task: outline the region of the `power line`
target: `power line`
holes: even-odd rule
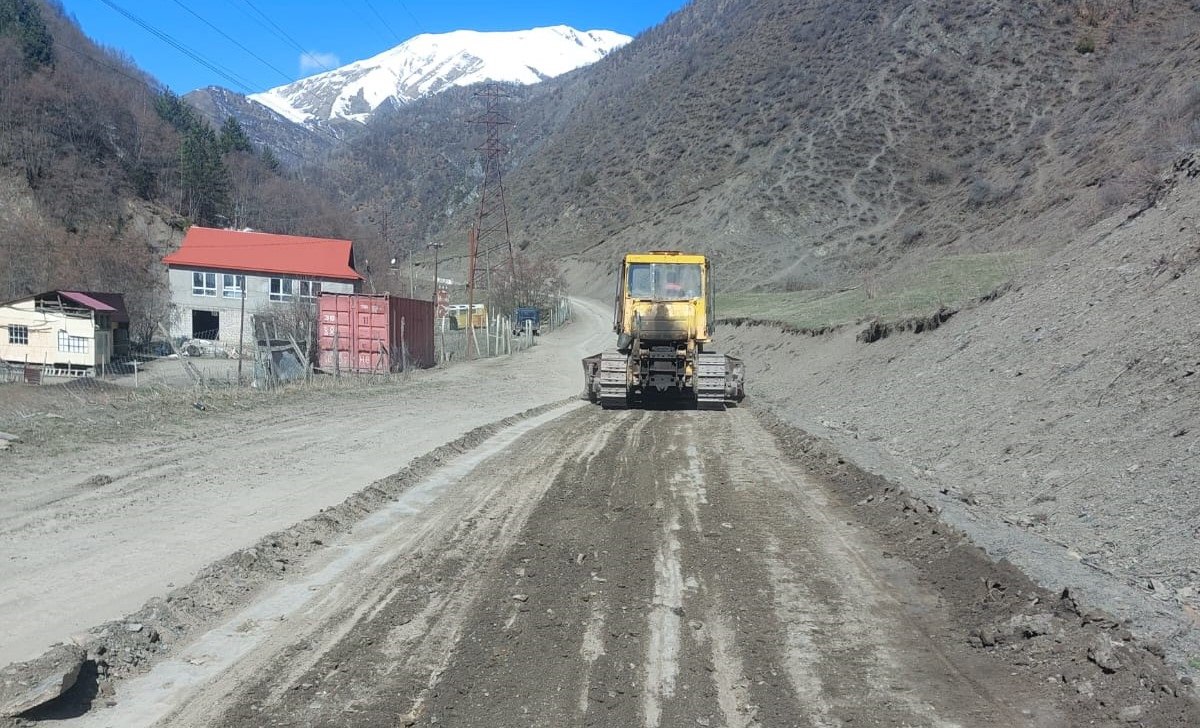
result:
[[[251,85],[232,72],[208,60],[170,35],[160,30],[116,4],[113,0],[100,0],[106,5],[156,37],[231,83],[232,85],[239,86],[248,93],[253,93]]]
[[[411,11],[403,0],[397,0],[398,3],[413,20],[419,30],[423,32],[428,32],[422,25],[418,18]]]
[[[277,73],[289,82],[295,81],[295,78],[285,73],[230,36],[217,26],[198,14],[180,0],[174,0],[174,2],[190,14],[211,28],[216,32],[242,50],[261,63]]]
[[[256,12],[269,25],[271,30],[279,37],[288,43],[315,64],[319,66],[327,72],[332,70],[322,62],[317,55],[307,50],[273,21],[262,11],[249,0],[241,0],[241,2]]]
[[[382,24],[391,34],[398,43],[402,43],[403,39],[399,35],[387,22],[383,16],[379,12],[371,1],[372,0],[362,0],[366,5],[379,20]]]

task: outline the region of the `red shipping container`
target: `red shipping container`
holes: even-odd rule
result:
[[[323,292],[318,299],[318,323],[319,367],[326,372],[347,372],[382,373],[399,371],[406,367],[427,367],[435,365],[433,302],[398,297],[385,294],[340,294]]]

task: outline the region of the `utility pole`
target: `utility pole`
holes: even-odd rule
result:
[[[435,322],[438,326],[440,334],[440,356],[444,361],[445,353],[445,322],[438,323],[439,303],[440,303],[438,270],[439,264],[439,250],[443,247],[444,243],[429,243],[426,248],[432,248],[434,252],[432,301],[434,309]]]
[[[484,127],[486,140],[477,149],[481,156],[483,175],[479,193],[480,201],[475,224],[468,234],[469,252],[467,285],[468,293],[468,334],[472,329],[477,291],[481,289],[490,292],[493,272],[506,271],[509,277],[515,276],[515,256],[512,246],[502,176],[502,159],[507,150],[501,139],[502,129],[514,123],[499,110],[500,101],[509,97],[498,84],[490,83],[473,95],[484,100],[484,113],[468,122]],[[472,336],[467,336],[467,358],[474,358]]]
[[[436,307],[438,300],[438,283],[439,251],[445,245],[442,243],[430,243],[425,247],[433,249],[434,253],[433,278],[433,285],[432,300]]]
[[[242,386],[242,364],[244,356],[243,348],[244,338],[245,303],[246,295],[245,286],[246,284],[244,276],[238,276],[240,280],[241,297],[240,308],[238,355],[238,387]]]

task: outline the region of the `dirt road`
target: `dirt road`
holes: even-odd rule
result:
[[[862,474],[803,440],[784,438],[745,408],[719,413],[684,411],[605,412],[576,402],[516,425],[440,469],[309,560],[216,629],[197,637],[143,676],[120,684],[112,707],[99,707],[67,725],[106,726],[646,726],[945,726],[1196,725],[1196,706],[1145,651],[1098,618],[1080,614],[1067,597],[1042,593],[1008,567],[994,566],[900,491]]]
[[[474,362],[423,373],[404,385],[330,395],[299,396],[273,405],[264,398],[252,399],[248,410],[187,410],[186,419],[153,431],[122,435],[124,425],[114,424],[69,442],[44,445],[30,440],[0,453],[0,661],[0,666],[36,657],[53,643],[136,610],[145,602],[193,579],[202,567],[278,529],[285,528],[405,467],[415,458],[479,426],[580,392],[580,358],[605,346],[608,311],[580,301],[572,325],[540,340],[539,346],[518,356]]]

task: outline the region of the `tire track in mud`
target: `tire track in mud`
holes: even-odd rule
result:
[[[424,519],[411,534],[395,534],[399,541],[386,552],[364,560],[361,572],[335,587],[327,599],[333,606],[313,604],[312,618],[292,626],[270,646],[268,660],[260,657],[238,667],[214,686],[164,721],[171,725],[310,725],[314,719],[334,724],[388,725],[413,721],[424,712],[425,701],[435,692],[447,660],[461,638],[465,613],[475,602],[484,573],[492,572],[561,463],[587,455],[569,446],[587,435],[600,442],[612,428],[582,429],[580,411],[555,420],[555,427],[533,431],[462,478],[455,493],[427,509]],[[212,711],[221,705],[228,706],[214,721]]]
[[[716,416],[697,412],[596,413],[598,420],[621,425],[595,457],[566,463],[467,618],[464,636],[417,725],[494,726],[807,726],[878,725],[963,726],[1062,725],[1063,715],[997,664],[982,664],[937,646],[924,622],[942,619],[936,600],[875,552],[871,537],[846,524],[830,499],[780,452],[773,437],[745,411]],[[890,596],[893,586],[905,590],[901,599]]]
[[[906,562],[888,551],[930,536],[928,526],[906,518],[905,530],[877,532],[857,518],[826,471],[798,458],[748,411],[604,411],[587,406],[527,433],[487,460],[463,467],[449,487],[377,548],[360,556],[346,578],[325,587],[303,613],[292,615],[262,647],[219,676],[161,724],[175,726],[507,726],[661,728],[698,725],[743,728],[873,725],[980,728],[1104,724],[1040,675],[1013,669],[1013,660],[968,647],[965,637],[974,625],[940,596],[923,559]],[[972,562],[935,575],[967,593],[988,565]],[[963,545],[933,527],[932,538],[951,554]]]
[[[493,577],[467,622],[471,625],[442,678],[442,687],[416,725],[495,726],[727,726],[794,725],[798,707],[771,646],[779,625],[758,596],[769,588],[763,569],[753,570],[750,551],[724,549],[722,524],[711,519],[697,429],[710,413],[688,412],[596,413],[597,421],[614,420],[621,426],[594,458],[566,464],[530,518],[501,571]],[[754,583],[748,595],[724,588],[724,571],[745,572]]]
[[[903,565],[887,562],[869,534],[853,526],[809,476],[788,462],[772,437],[756,426],[750,414],[737,410],[710,435],[713,445],[705,453],[714,453],[708,466],[730,485],[738,506],[728,511],[737,531],[748,530],[749,546],[760,556],[758,567],[765,569],[784,653],[785,672],[802,705],[807,724],[819,727],[860,724],[943,726],[992,726],[1039,725],[1030,719],[1035,713],[1051,720],[1044,725],[1062,725],[1060,715],[1005,679],[1002,668],[987,674],[993,688],[989,690],[948,659],[919,624],[919,618],[941,618],[935,600],[904,575]],[[891,582],[876,570],[895,572]],[[995,694],[1008,694],[1009,701],[1000,701]]]

